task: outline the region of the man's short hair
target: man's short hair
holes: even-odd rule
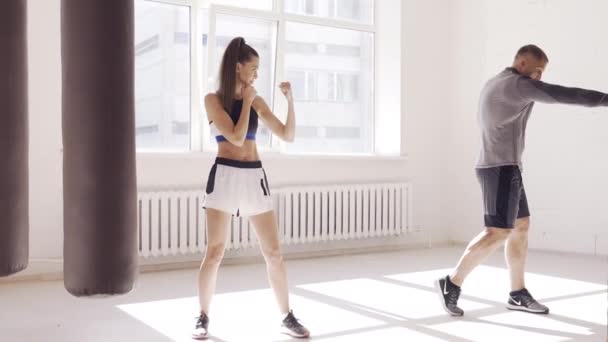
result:
[[[543,50],[537,46],[535,45],[529,44],[531,45],[526,45],[520,48],[517,53],[515,57],[516,59],[526,54],[530,54],[539,60],[543,61],[547,63],[549,62],[549,60],[547,56]]]

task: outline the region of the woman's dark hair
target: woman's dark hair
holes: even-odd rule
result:
[[[222,104],[226,111],[230,111],[234,100],[236,84],[236,67],[237,63],[243,64],[249,61],[254,57],[259,57],[258,52],[245,42],[245,39],[241,37],[235,37],[228,45],[221,60],[219,79],[219,88],[217,92],[220,97]]]

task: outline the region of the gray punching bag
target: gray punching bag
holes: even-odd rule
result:
[[[106,296],[128,293],[133,287],[137,272],[136,187],[134,77],[134,2],[130,0],[61,0],[62,99],[64,216],[64,280],[66,289],[75,296]]]
[[[27,66],[26,0],[1,0],[0,5],[0,161],[0,276],[7,276],[27,268],[29,251],[28,180],[28,123]]]

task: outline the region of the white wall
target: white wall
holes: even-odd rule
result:
[[[449,109],[444,117],[447,124],[446,139],[443,152],[446,156],[443,176],[445,183],[442,194],[442,204],[445,209],[443,223],[448,230],[450,239],[459,242],[465,242],[482,229],[483,223],[480,188],[476,182],[474,170],[475,161],[479,150],[477,125],[476,120],[478,95],[485,80],[486,33],[485,0],[473,0],[471,1],[459,1],[457,6],[453,7],[453,15],[450,20],[451,31],[446,33],[450,38],[451,43],[445,50],[453,51],[450,57],[445,59],[450,71],[445,75],[450,91],[448,95]]]
[[[608,93],[608,66],[605,62],[608,57],[608,47],[605,43],[605,34],[608,30],[605,14],[608,10],[608,2],[601,0],[570,1],[566,0],[525,0],[495,1],[459,1],[454,13],[453,47],[451,97],[452,109],[449,113],[447,183],[444,199],[446,207],[451,208],[446,223],[452,239],[461,242],[467,241],[483,226],[480,191],[473,170],[478,148],[478,132],[475,120],[479,90],[485,81],[511,63],[513,56],[519,47],[528,43],[538,44],[547,52],[550,62],[543,78],[547,82],[600,90]],[[524,157],[524,180],[532,212],[531,247],[571,252],[608,254],[608,197],[608,180],[605,176],[608,172],[608,108],[592,109],[569,106],[537,104],[529,123],[527,145]]]
[[[402,22],[402,14],[404,10],[400,0],[389,0],[379,4],[384,4],[376,7],[375,15],[376,33],[374,37],[375,49],[374,57],[375,67],[374,97],[375,107],[375,125],[374,129],[375,151],[380,154],[400,154],[401,150],[400,142],[401,138],[402,108],[403,80],[402,55],[402,48],[405,42],[402,32],[399,28]]]
[[[447,86],[450,67],[446,62],[449,58],[449,33],[451,29],[449,19],[452,6],[451,1],[441,0],[405,0],[403,4],[402,30],[403,34],[403,93],[402,148],[408,155],[409,174],[415,186],[415,222],[425,229],[444,234],[445,228],[443,220],[445,208],[442,199],[442,189],[444,185],[443,168],[445,164],[445,147],[447,127],[445,118],[450,109],[448,101],[449,90]]]
[[[608,13],[608,4],[600,0],[569,1],[565,0],[539,1],[513,0],[508,3],[492,1],[406,0],[401,2],[401,27],[394,25],[395,32],[401,32],[400,90],[401,94],[401,152],[406,158],[337,158],[264,156],[264,160],[272,185],[384,182],[410,180],[414,185],[414,223],[417,228],[431,233],[436,243],[448,239],[465,243],[482,228],[480,193],[473,169],[478,150],[478,133],[475,119],[479,91],[485,80],[508,65],[516,49],[525,43],[536,42],[545,48],[552,60],[545,76],[549,81],[608,90],[606,83],[608,50],[600,33],[608,30],[601,14]],[[570,107],[538,105],[530,122],[524,175],[533,215],[531,247],[590,253],[600,252],[608,255],[608,211],[606,205],[608,159],[604,148],[608,145],[608,111]],[[29,1],[30,131],[30,208],[31,226],[30,251],[33,271],[42,260],[60,261],[62,254],[62,186],[59,11],[59,0]],[[138,155],[138,180],[140,188],[164,188],[203,185],[213,158],[211,154]],[[390,75],[385,68],[382,75]]]
[[[30,259],[53,259],[61,257],[63,237],[62,224],[63,213],[62,178],[62,169],[61,102],[60,36],[60,25],[59,0],[37,0],[28,2],[29,106],[29,133],[30,139],[29,148],[30,170]]]
[[[403,108],[391,109],[401,114],[400,124],[404,133],[401,138],[401,153],[408,156],[375,158],[369,157],[308,157],[262,156],[272,186],[302,184],[313,184],[391,182],[411,179],[414,185],[414,205],[415,227],[432,234],[435,242],[446,242],[446,231],[442,229],[440,201],[443,134],[447,128],[442,119],[448,109],[447,102],[437,101],[448,93],[442,85],[448,66],[441,63],[445,52],[441,42],[446,39],[444,35],[448,29],[446,21],[449,12],[441,0],[425,1],[406,0],[401,9],[405,16],[401,28],[398,20],[381,28],[392,30],[396,43],[406,56],[398,63],[390,83],[398,87],[391,103]],[[61,101],[60,36],[60,0],[29,1],[30,129],[30,168],[31,272],[36,272],[44,262],[60,267],[63,246],[62,209]],[[172,188],[196,185],[203,187],[214,156],[204,153],[188,154],[140,154],[136,162],[139,188]],[[385,70],[383,75],[391,75]]]

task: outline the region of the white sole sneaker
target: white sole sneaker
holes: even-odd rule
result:
[[[193,332],[191,337],[195,340],[207,340],[208,338],[208,332]]]
[[[438,295],[443,308],[448,314],[455,317],[460,317],[464,315],[461,315],[450,312],[447,307],[445,303],[445,300],[443,295],[443,291],[439,282],[441,280],[436,280],[434,283],[434,287]]]
[[[514,305],[510,304],[507,304],[506,307],[507,309],[515,311],[519,311],[531,313],[540,314],[548,314],[549,312],[549,310],[535,310],[531,309],[521,306]]]
[[[311,335],[309,333],[307,334],[301,335],[303,334],[297,334],[285,327],[281,327],[281,333],[295,338],[307,338]]]

